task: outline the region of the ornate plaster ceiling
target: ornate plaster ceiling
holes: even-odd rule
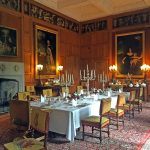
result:
[[[150,0],[33,0],[40,3],[63,14],[76,20],[80,22],[94,19],[108,16],[126,12],[138,10],[146,8],[150,8]]]

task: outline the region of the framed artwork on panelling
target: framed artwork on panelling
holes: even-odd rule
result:
[[[141,77],[143,77],[143,73],[140,68],[140,67],[143,63],[144,62],[144,58],[145,36],[144,32],[140,31],[141,32],[134,32],[122,34],[117,34],[115,37],[115,62],[117,66],[118,70],[117,73],[117,77],[124,77],[130,74],[131,76],[136,78]]]
[[[39,64],[43,65],[43,69],[40,74],[41,74],[41,78],[48,78],[50,75],[51,77],[56,75],[57,56],[58,46],[58,32],[54,30],[40,26],[36,25],[35,28],[35,33],[36,57],[36,67]],[[36,70],[36,75],[38,75],[37,72]]]
[[[16,29],[8,28],[10,27],[0,26],[0,56],[13,57],[18,56],[18,48],[17,33]]]

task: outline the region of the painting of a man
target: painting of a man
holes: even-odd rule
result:
[[[142,32],[137,32],[135,33],[125,34],[121,34],[116,36],[116,61],[118,68],[118,76],[123,76],[129,74],[131,74],[135,76],[139,76],[143,74],[142,73],[140,67],[143,63],[144,44],[144,33]]]
[[[0,27],[0,56],[17,56],[17,34],[16,30],[10,28],[4,27]]]

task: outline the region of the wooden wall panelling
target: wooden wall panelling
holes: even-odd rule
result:
[[[25,73],[25,78],[28,79],[24,81],[26,82],[24,83],[31,84],[34,82],[34,77],[32,73],[33,71],[32,58],[32,53],[24,53],[24,63],[25,61],[24,65]],[[26,78],[26,76],[30,76],[30,79]]]
[[[33,36],[33,29],[32,22],[31,18],[27,16],[23,16],[23,27],[22,25],[23,29],[22,29],[23,31],[22,35],[23,41],[23,45],[24,59],[25,75],[25,85],[30,85],[34,84],[35,72],[34,55],[35,54],[34,51],[33,47],[34,43]]]

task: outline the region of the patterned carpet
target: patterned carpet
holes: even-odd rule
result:
[[[101,144],[100,144],[99,140],[94,138],[87,137],[86,136],[84,141],[80,139],[82,139],[82,130],[77,132],[77,136],[74,142],[69,142],[64,138],[66,137],[61,135],[55,134],[55,136],[54,137],[51,133],[48,143],[48,150],[100,150],[149,150],[150,148],[150,115],[149,117],[150,111],[150,103],[144,103],[142,113],[135,112],[135,118],[129,121],[128,118],[125,118],[125,127],[120,126],[118,131],[115,126],[110,126],[110,138],[105,137],[105,133],[103,136],[103,140]],[[4,116],[0,116],[0,150],[3,150],[3,144],[8,142],[13,141],[14,138],[22,135],[24,131],[17,131],[16,128],[12,127],[10,123],[9,116],[10,115],[5,115],[5,118]],[[86,127],[86,131],[90,131],[90,129]],[[94,133],[97,134],[99,133]]]

